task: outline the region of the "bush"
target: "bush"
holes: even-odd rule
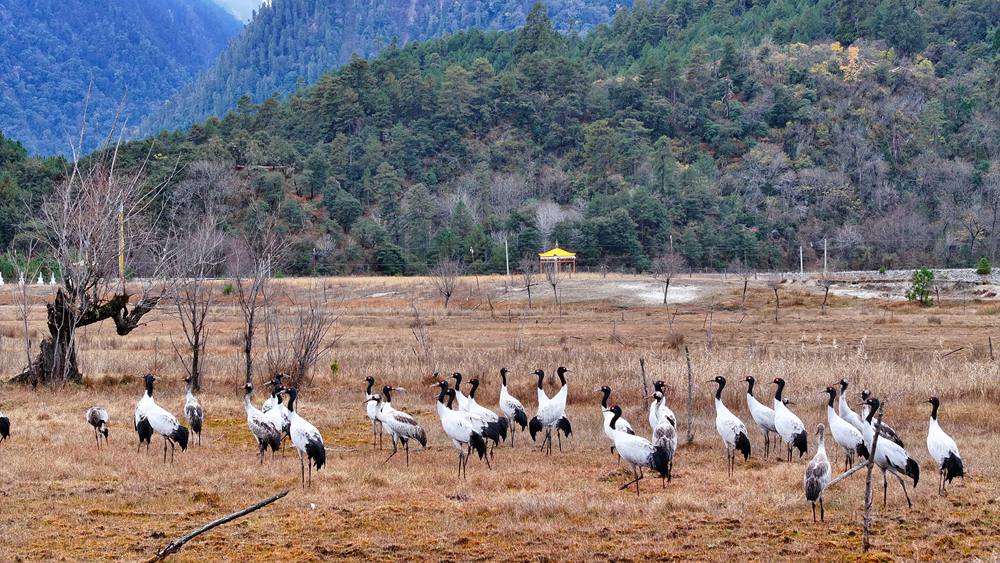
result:
[[[883,265],[884,266],[880,266],[878,270],[878,273],[884,275],[886,272],[887,271],[885,266]]]
[[[980,275],[990,275],[992,271],[992,267],[990,261],[986,257],[982,257],[978,262],[976,266],[976,273]]]
[[[927,267],[922,267],[914,273],[911,280],[911,288],[905,292],[906,298],[911,301],[917,301],[922,305],[930,305],[933,301],[930,294],[933,285],[934,275]]]
[[[223,288],[222,292],[224,296],[229,296],[233,294],[234,292],[234,287],[231,283],[227,283]]]

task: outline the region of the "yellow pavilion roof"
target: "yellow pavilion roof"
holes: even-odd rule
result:
[[[544,258],[550,258],[575,257],[575,253],[567,251],[557,246],[545,252],[539,253],[539,257]]]

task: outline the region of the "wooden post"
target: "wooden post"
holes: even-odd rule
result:
[[[989,350],[990,360],[994,362],[994,355],[992,341],[991,335],[989,338],[988,336]]]
[[[689,444],[693,442],[694,436],[692,424],[693,398],[693,375],[691,365],[689,350],[685,344],[685,353],[687,366],[688,384],[687,409],[687,443]]]
[[[640,356],[639,360],[641,373],[641,378],[644,398],[649,396],[648,389],[646,374],[645,369],[645,360],[643,356]]]

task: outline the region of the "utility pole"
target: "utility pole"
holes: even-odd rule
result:
[[[508,241],[506,237],[504,241],[505,247],[505,256],[506,270],[506,274],[508,278],[510,277],[509,256]]]
[[[827,274],[827,255],[828,257],[827,251],[828,247],[827,242],[827,238],[823,239],[824,244],[823,274],[825,278]]]

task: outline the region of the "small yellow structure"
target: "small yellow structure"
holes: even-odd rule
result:
[[[565,250],[557,246],[539,254],[539,263],[541,272],[552,270],[558,272],[566,272],[575,273],[576,267],[576,254]]]

